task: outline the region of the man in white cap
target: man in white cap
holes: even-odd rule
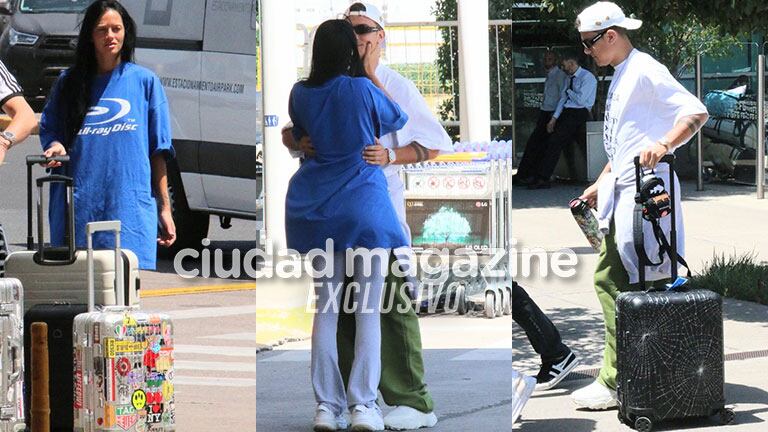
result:
[[[611,65],[615,70],[606,101],[604,136],[604,144],[609,161],[598,180],[580,196],[598,209],[600,227],[606,233],[595,272],[595,288],[603,310],[605,322],[605,347],[603,365],[596,381],[572,394],[574,402],[581,407],[591,409],[605,409],[616,406],[616,349],[615,300],[621,292],[639,289],[638,258],[634,248],[632,228],[635,187],[634,157],[639,156],[642,165],[647,168],[657,168],[657,174],[666,181],[669,168],[666,164],[656,167],[661,158],[689,140],[708,119],[707,111],[702,103],[673,78],[668,69],[650,56],[634,48],[627,34],[628,30],[638,29],[643,22],[626,16],[619,6],[610,2],[598,2],[582,11],[576,23],[586,55],[591,55],[599,66]],[[659,287],[670,277],[671,271],[668,259],[661,266],[647,267],[646,280]],[[684,233],[678,197],[676,197],[677,243],[680,255],[684,255]],[[658,256],[658,247],[649,225],[645,230],[647,256]],[[669,239],[670,219],[666,217],[660,221],[665,235]]]
[[[371,4],[358,2],[350,5],[343,15],[352,25],[357,36],[359,52],[363,59],[366,74],[379,88],[383,88],[410,118],[399,131],[381,137],[376,145],[368,145],[364,151],[363,157],[368,163],[381,165],[387,178],[389,193],[403,229],[410,239],[410,231],[405,218],[404,186],[400,177],[401,166],[436,158],[440,152],[453,153],[452,141],[431,111],[414,84],[379,61],[386,36],[383,18],[378,8]],[[410,298],[401,288],[407,280],[390,273],[386,280],[383,300],[387,307],[382,313],[382,370],[379,389],[386,404],[396,407],[384,417],[384,425],[391,430],[410,430],[434,426],[437,422],[432,398],[424,382],[424,368],[419,323]],[[355,334],[354,315],[341,312],[339,318],[338,344],[340,369],[346,381],[351,366]],[[304,137],[298,142],[284,129],[283,142],[290,150],[301,152],[306,157],[312,157],[314,150],[311,144],[311,137]],[[352,412],[354,424],[366,423],[365,413]],[[395,254],[403,260],[410,252],[397,250]]]

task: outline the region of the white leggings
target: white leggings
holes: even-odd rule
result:
[[[314,316],[312,340],[311,374],[316,402],[324,404],[330,408],[338,415],[355,405],[365,405],[370,406],[376,402],[381,372],[381,343],[380,310],[382,293],[388,262],[388,249],[383,254],[381,248],[357,256],[354,261],[352,278],[359,286],[353,293],[356,330],[354,357],[348,384],[348,391],[344,392],[344,387],[338,364],[337,339],[337,326],[344,290],[344,280],[346,271],[345,252],[336,252],[333,256],[333,275],[315,277],[315,292],[317,297],[316,312]],[[364,271],[364,264],[369,264],[370,272],[368,277]],[[318,269],[317,260],[313,260],[313,268]]]

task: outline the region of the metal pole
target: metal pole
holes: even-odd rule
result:
[[[757,107],[758,111],[757,116],[757,156],[756,173],[757,195],[757,199],[764,199],[765,179],[765,141],[766,137],[765,116],[765,54],[759,54],[758,59],[758,67],[757,82],[758,86],[757,97]]]
[[[697,191],[704,191],[703,182],[703,135],[700,129],[697,133]],[[697,98],[701,101],[703,101],[703,82],[702,69],[701,54],[697,52],[696,61],[696,68],[695,72],[696,76],[696,92]]]
[[[294,41],[296,30],[294,0],[263,0],[261,14],[262,68],[263,72],[262,111],[264,115],[263,141],[264,214],[264,227],[266,231],[266,245],[271,240],[276,251],[285,248],[285,198],[290,178],[298,166],[297,161],[293,160],[282,144],[281,127],[289,121],[288,108],[288,100],[291,89],[296,80],[296,62],[293,42],[287,45],[285,41]]]
[[[512,120],[511,129],[511,162],[513,167],[517,159],[515,150],[516,144],[516,98],[515,67],[514,46],[510,40],[511,63],[510,65],[511,81],[511,122]],[[513,32],[512,26],[510,28],[510,36]]]

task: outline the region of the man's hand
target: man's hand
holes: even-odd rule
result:
[[[7,149],[7,147],[1,143],[0,144],[0,165],[3,163],[4,159]]]
[[[373,145],[366,146],[363,151],[363,159],[368,163],[374,165],[384,166],[390,164],[388,149],[380,145],[378,139],[375,139],[375,144]]]
[[[169,209],[163,209],[158,213],[158,218],[160,225],[157,242],[160,246],[169,247],[176,241],[176,233],[175,224],[173,220],[171,210]]]
[[[312,142],[309,136],[303,136],[299,141],[297,146],[297,150],[302,151],[306,158],[312,158],[316,156],[316,151],[312,144]]]
[[[586,201],[590,208],[596,208],[597,204],[598,190],[598,184],[599,183],[595,182],[586,189],[584,191],[580,197],[579,195],[579,199]]]
[[[64,146],[59,142],[55,140],[49,148],[43,152],[44,156],[48,158],[52,157],[68,155]],[[54,168],[62,166],[61,162],[52,161],[45,164],[40,164],[47,168]]]
[[[554,132],[555,127],[557,119],[554,117],[552,117],[548,123],[546,127],[547,132],[551,134],[552,133]]]
[[[650,169],[654,169],[663,156],[667,154],[669,150],[665,145],[660,142],[656,142],[642,150],[640,154],[640,164],[645,168]]]

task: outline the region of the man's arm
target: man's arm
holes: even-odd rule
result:
[[[37,121],[33,111],[22,96],[15,96],[8,100],[2,107],[3,111],[11,117],[11,121],[5,131],[12,133],[15,137],[15,142],[12,143],[0,135],[0,162],[4,160],[5,153],[10,147],[21,142],[28,137],[37,125]]]
[[[291,128],[283,128],[282,133],[282,142],[287,149],[293,152],[303,152],[304,157],[315,157],[315,150],[308,136],[304,136],[297,142],[294,138]],[[294,157],[298,157],[295,154]]]
[[[596,96],[597,84],[596,79],[587,77],[580,80],[580,85],[573,90],[567,89],[566,93],[571,99],[575,103],[580,106],[591,108],[594,104]]]
[[[601,173],[596,181],[586,189],[579,198],[587,202],[590,207],[594,209],[597,205],[598,190],[598,186],[602,178],[606,175],[611,172],[612,168],[610,162],[608,162]]]
[[[395,155],[395,162],[390,162],[388,149],[379,144],[377,139],[376,145],[366,146],[363,153],[363,158],[367,163],[382,166],[390,164],[400,165],[421,162],[437,157],[440,150],[431,150],[424,147],[415,141],[406,146],[394,149]]]
[[[172,216],[170,200],[168,192],[167,167],[164,152],[158,152],[151,157],[152,184],[158,204],[158,219],[160,223],[160,228],[158,243],[160,246],[169,247],[176,241],[176,234],[175,225]]]
[[[701,127],[707,120],[709,116],[705,113],[684,116],[671,130],[664,135],[664,137],[640,152],[640,162],[642,166],[653,169],[664,155],[671,152],[679,146],[687,142]]]
[[[554,130],[557,120],[561,114],[564,108],[564,106],[567,100],[567,90],[568,90],[567,86],[563,86],[561,93],[561,95],[554,113],[547,125],[547,132],[551,134]]]
[[[8,100],[2,107],[3,111],[11,117],[11,122],[5,131],[12,132],[16,138],[16,143],[19,143],[28,137],[37,125],[37,120],[33,111],[26,101],[22,96],[17,96]]]

